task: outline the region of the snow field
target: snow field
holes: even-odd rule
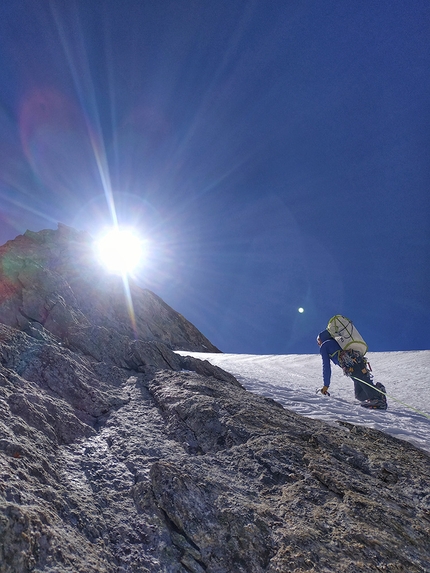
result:
[[[340,420],[377,429],[396,437],[408,441],[430,453],[430,351],[368,353],[367,357],[373,370],[374,382],[381,382],[386,388],[388,403],[388,411],[368,410],[364,408],[355,400],[352,380],[345,376],[339,367],[332,365],[332,378],[329,398],[316,391],[322,387],[322,365],[320,355],[256,355],[207,353],[180,351],[180,355],[190,355],[218,366],[234,375],[243,385],[249,391],[275,399],[285,407],[305,416],[326,421],[335,424]]]

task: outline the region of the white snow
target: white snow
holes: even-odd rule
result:
[[[381,382],[386,388],[388,399],[388,411],[366,410],[355,400],[352,380],[345,376],[339,367],[332,365],[332,377],[329,398],[316,391],[322,387],[322,367],[320,355],[256,355],[207,353],[180,351],[180,355],[190,355],[209,362],[233,374],[243,385],[249,391],[275,399],[285,407],[305,416],[326,421],[334,424],[340,420],[377,429],[400,439],[406,440],[430,453],[430,351],[419,351],[368,353],[367,357],[373,369],[374,382]]]

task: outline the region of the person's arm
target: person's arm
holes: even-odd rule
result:
[[[323,344],[320,349],[320,353],[322,358],[322,363],[323,377],[324,387],[328,389],[330,385],[331,377],[331,364],[330,357],[328,352],[327,345]],[[322,392],[325,393],[327,392]]]

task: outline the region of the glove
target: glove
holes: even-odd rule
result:
[[[322,386],[324,387],[320,390],[323,395],[327,395],[330,396],[329,392],[328,391],[328,386]]]

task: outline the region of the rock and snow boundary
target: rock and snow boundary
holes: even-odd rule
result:
[[[429,452],[430,448],[430,350],[413,352],[391,352],[369,353],[368,358],[372,366],[375,381],[385,385],[388,396],[389,409],[385,411],[366,410],[355,400],[352,381],[343,375],[342,371],[337,366],[332,366],[332,382],[330,388],[330,398],[316,393],[316,390],[322,387],[322,369],[320,355],[258,355],[179,352],[183,355],[192,355],[220,367],[234,375],[248,390],[276,400],[285,407],[305,416],[334,423],[339,420],[380,430],[400,439],[406,440]]]

